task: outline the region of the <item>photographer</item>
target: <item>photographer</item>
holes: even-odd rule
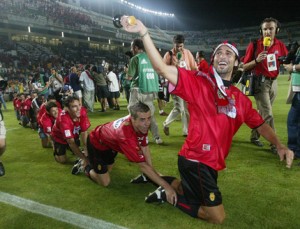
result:
[[[291,103],[291,107],[289,112],[288,115],[287,123],[288,137],[288,147],[292,150],[294,151],[295,155],[296,158],[300,158],[300,129],[299,125],[300,119],[300,48],[297,42],[297,48],[294,50],[296,51],[295,56],[291,58],[293,62],[288,64],[283,64],[284,68],[291,74],[291,89],[290,87],[291,94],[290,99],[291,97],[291,101],[286,103]],[[292,46],[289,54],[294,51]],[[288,54],[287,58],[290,56]]]
[[[243,70],[247,71],[252,69],[255,74],[255,80],[254,84],[255,86],[254,93],[257,109],[267,124],[269,124],[275,131],[273,114],[272,109],[272,105],[277,95],[277,79],[279,72],[280,63],[278,58],[282,56],[286,56],[288,52],[287,49],[283,43],[275,37],[279,30],[279,23],[276,19],[269,17],[271,18],[265,18],[260,25],[260,30],[261,38],[256,41],[250,43],[247,48],[245,56]],[[262,147],[263,143],[259,139],[260,135],[256,129],[252,129],[250,140],[256,146]],[[267,47],[263,42],[266,37],[270,37],[270,46]],[[271,152],[275,154],[277,153],[276,147],[271,144]]]

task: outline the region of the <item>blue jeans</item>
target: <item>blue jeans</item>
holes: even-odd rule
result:
[[[5,99],[4,101],[4,96],[2,95],[0,95],[0,101],[2,104],[5,110],[7,109]]]
[[[297,92],[294,96],[292,102],[292,104],[290,110],[288,114],[287,124],[288,136],[288,147],[295,152],[295,157],[300,158],[300,92]]]

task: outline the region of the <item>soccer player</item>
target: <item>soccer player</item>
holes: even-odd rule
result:
[[[87,130],[90,126],[90,122],[87,113],[86,109],[81,105],[78,96],[70,96],[65,99],[64,105],[64,110],[59,114],[53,127],[51,135],[54,142],[54,156],[56,161],[60,163],[65,163],[67,160],[66,151],[69,147],[75,155],[79,157],[82,161],[84,166],[87,162],[86,154],[83,154],[80,148],[80,134],[81,136],[85,153],[86,151],[86,141],[88,134]]]
[[[226,168],[225,159],[229,153],[233,137],[243,123],[247,124],[250,128],[255,129],[271,143],[276,146],[280,160],[286,159],[287,167],[291,167],[294,154],[285,146],[280,141],[271,127],[267,124],[253,107],[251,100],[247,97],[237,88],[231,85],[230,80],[232,76],[234,66],[238,66],[239,62],[239,53],[235,46],[227,42],[219,44],[215,49],[212,55],[213,65],[208,74],[197,71],[192,71],[165,64],[155,47],[148,31],[141,21],[137,20],[135,25],[130,25],[124,15],[121,20],[124,29],[129,32],[139,33],[143,41],[146,51],[155,70],[162,76],[169,80],[171,87],[168,89],[173,93],[183,98],[189,105],[190,118],[189,133],[186,140],[179,153],[178,162],[178,167],[182,181],[174,178],[171,184],[177,192],[178,198],[176,207],[193,217],[202,219],[211,223],[222,224],[225,218],[225,211],[222,202],[222,196],[217,183],[218,171]],[[146,201],[149,202],[166,200],[163,188],[159,187],[156,191],[147,197]]]
[[[51,136],[52,128],[54,124],[56,119],[61,112],[62,111],[58,106],[56,102],[50,101],[45,104],[46,111],[42,116],[39,123],[42,130],[42,132],[40,132],[40,135],[42,140],[42,144],[43,148],[47,148],[47,147],[51,146],[54,148],[53,142],[51,138]]]
[[[149,107],[141,102],[137,102],[129,107],[130,115],[119,119],[96,127],[89,135],[87,142],[88,156],[90,163],[85,169],[87,175],[94,181],[100,185],[108,186],[110,182],[110,175],[109,173],[112,169],[117,152],[119,152],[125,155],[129,161],[137,163],[142,173],[144,174],[155,183],[163,187],[166,193],[166,197],[169,201],[171,203],[175,204],[177,200],[176,193],[172,187],[155,171],[152,165],[150,154],[150,150],[148,146],[148,131],[150,127],[151,119],[151,112]]]

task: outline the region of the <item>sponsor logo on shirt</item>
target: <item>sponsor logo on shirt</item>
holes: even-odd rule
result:
[[[210,144],[204,144],[203,143],[202,150],[206,151],[210,151],[211,149],[211,148]]]
[[[147,59],[142,59],[141,64],[147,64],[149,63],[145,60]]]
[[[74,136],[76,134],[78,134],[79,136],[81,128],[80,126],[75,126],[73,132]]]
[[[127,116],[125,117],[124,117],[114,121],[112,126],[113,126],[114,129],[118,129],[122,123],[128,116]]]
[[[65,130],[64,133],[65,131],[65,135],[66,137],[70,137],[71,135],[71,134],[70,130]]]

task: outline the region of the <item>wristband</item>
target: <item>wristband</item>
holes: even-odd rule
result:
[[[292,69],[294,73],[295,72],[298,71],[296,69],[296,65],[293,65]]]
[[[140,36],[142,38],[146,36],[148,34],[149,34],[148,30],[146,30],[146,32]]]

